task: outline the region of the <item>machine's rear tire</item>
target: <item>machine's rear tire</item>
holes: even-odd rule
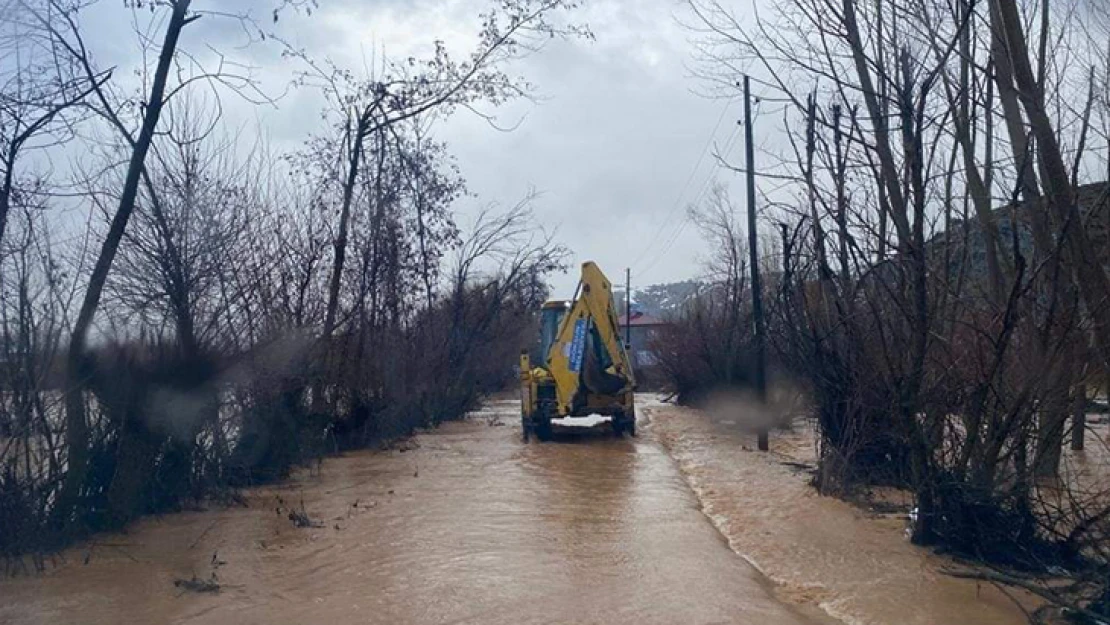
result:
[[[533,430],[538,440],[545,442],[550,440],[552,436],[552,428],[550,419],[540,418],[533,426]]]
[[[613,432],[616,437],[621,437],[625,432],[631,436],[636,436],[635,423],[635,416],[628,416],[623,412],[618,412],[611,417],[611,423]]]

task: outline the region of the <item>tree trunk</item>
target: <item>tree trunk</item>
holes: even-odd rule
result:
[[[68,526],[85,480],[88,458],[88,426],[85,413],[84,395],[88,374],[84,354],[89,332],[112,264],[134,207],[142,171],[164,103],[165,89],[181,30],[192,20],[186,14],[191,0],[175,0],[144,114],[142,126],[131,155],[118,207],[93,269],[69,343],[66,362],[67,382],[64,401],[67,428],[68,468],[53,514],[56,526],[63,528]]]
[[[1006,41],[1020,100],[1030,122],[1037,145],[1037,152],[1050,205],[1056,216],[1064,244],[1061,253],[1065,268],[1073,274],[1089,315],[1093,318],[1095,334],[1104,363],[1110,360],[1110,283],[1105,272],[1096,259],[1079,213],[1074,190],[1070,183],[1068,172],[1061,153],[1057,136],[1045,109],[1043,93],[1032,71],[1021,19],[1015,2],[992,2],[992,7],[997,6],[999,22],[995,28],[1001,28]]]
[[[905,253],[912,237],[903,189],[900,185],[901,178],[890,142],[890,131],[883,104],[879,101],[872,77],[868,58],[863,47],[855,6],[855,0],[842,0],[843,22],[855,65],[862,93],[869,115],[874,125],[875,141],[874,148],[878,156],[881,175],[879,183],[885,187],[887,200],[890,208],[890,216],[899,240],[899,251]],[[880,83],[889,80],[889,76],[880,76]]]
[[[9,158],[3,182],[0,185],[0,245],[4,240],[7,222],[10,211],[11,195],[14,184],[14,155]]]
[[[342,275],[344,269],[348,239],[351,206],[362,159],[364,137],[369,121],[369,111],[364,111],[359,113],[355,128],[352,131],[347,174],[343,189],[343,197],[336,239],[333,244],[334,250],[334,260],[328,288],[328,298],[317,361],[317,374],[312,384],[311,411],[315,413],[321,413],[325,407],[324,397],[326,386],[324,378],[331,359],[331,340],[336,324]]]
[[[328,299],[322,336],[325,351],[327,340],[333,335],[337,314],[339,293],[346,254],[350,216],[350,211],[362,157],[364,135],[369,121],[368,114],[364,113],[359,115],[352,137],[347,175],[343,189],[343,198],[338,228],[338,234],[334,243],[334,261],[329,283]]]
[[[834,180],[836,189],[836,213],[835,217],[838,231],[838,259],[840,267],[841,293],[848,293],[851,276],[849,260],[849,232],[847,219],[848,207],[847,184],[848,148],[843,145],[844,136],[841,126],[842,108],[838,105],[834,105],[832,113],[833,117],[833,125],[836,175]],[[854,122],[855,113],[854,108],[851,113]]]
[[[1071,450],[1080,451],[1084,450],[1086,422],[1087,394],[1087,388],[1085,384],[1081,384],[1076,387],[1073,399],[1073,407],[1071,439]]]
[[[1038,426],[1036,436],[1036,446],[1033,469],[1035,477],[1039,479],[1049,479],[1058,475],[1066,423],[1069,410],[1068,392],[1071,369],[1069,365],[1061,365],[1061,380],[1053,383],[1048,396],[1043,402],[1038,415]]]
[[[997,307],[1003,304],[1003,275],[999,258],[1000,236],[993,212],[991,193],[976,163],[976,147],[972,131],[972,119],[970,85],[971,50],[970,45],[971,29],[970,24],[964,27],[960,37],[960,71],[957,109],[953,117],[955,137],[961,148],[968,189],[983,235],[991,303]],[[960,0],[961,19],[970,19],[967,14],[970,10],[968,0]],[[949,82],[945,74],[946,87]],[[985,167],[991,167],[989,161]]]

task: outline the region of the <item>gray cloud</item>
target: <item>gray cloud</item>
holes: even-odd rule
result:
[[[699,273],[700,242],[693,227],[683,224],[686,204],[697,197],[714,175],[720,175],[741,199],[737,176],[718,170],[711,156],[704,153],[708,141],[723,146],[738,135],[739,105],[697,96],[698,82],[687,70],[693,55],[688,34],[675,18],[685,10],[677,0],[591,0],[574,20],[589,23],[597,41],[551,41],[540,51],[514,63],[510,70],[538,85],[539,102],[516,102],[496,112],[499,125],[516,127],[512,132],[500,132],[476,115],[462,110],[436,127],[436,134],[448,142],[476,198],[464,200],[457,207],[459,223],[466,224],[480,206],[490,202],[513,203],[534,186],[544,195],[535,203],[538,219],[574,251],[576,261],[597,260],[614,281],[623,281],[624,268],[631,265],[637,285],[685,279]],[[197,9],[252,11],[262,29],[276,32],[293,44],[352,69],[370,68],[382,51],[395,58],[427,52],[435,39],[442,39],[460,56],[471,47],[483,3],[463,0],[388,1],[321,0],[321,8],[310,17],[286,13],[272,25],[269,11],[275,0],[253,0],[235,3],[195,2]],[[204,56],[210,47],[250,66],[269,93],[282,93],[292,79],[296,64],[280,57],[280,47],[271,41],[246,45],[254,33],[231,20],[207,19],[187,31],[182,46]],[[311,133],[321,130],[319,95],[309,90],[291,91],[273,107],[255,108],[233,98],[224,98],[227,119],[250,132],[261,127],[277,149],[292,149]],[[85,22],[105,64],[137,66],[131,25],[118,19],[127,13],[110,1],[88,15]],[[556,295],[569,296],[577,277],[574,270],[553,280]],[[732,155],[739,156],[739,141],[734,141]]]

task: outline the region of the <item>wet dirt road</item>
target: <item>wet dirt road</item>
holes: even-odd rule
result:
[[[556,443],[520,443],[516,399],[490,403],[482,414],[416,437],[413,450],[357,453],[325,461],[320,468],[281,486],[249,492],[250,507],[178,514],[140,522],[128,534],[100,537],[92,546],[69,551],[63,564],[42,576],[0,581],[0,623],[232,623],[239,625],[383,623],[742,623],[772,625],[822,622],[777,599],[765,578],[731,550],[699,508],[698,499],[647,427],[638,439],[613,439],[607,427],[560,432]],[[219,582],[219,593],[184,592],[173,581],[194,578]],[[301,510],[319,527],[296,528],[289,518],[290,509]]]

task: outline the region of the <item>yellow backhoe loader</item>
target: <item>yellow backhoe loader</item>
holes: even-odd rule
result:
[[[520,374],[522,386],[522,427],[525,442],[533,434],[542,441],[551,435],[551,419],[596,414],[610,417],[613,431],[618,436],[625,432],[635,436],[635,415],[633,393],[635,382],[630,360],[619,334],[619,326],[610,283],[594,262],[584,262],[581,277],[573,301],[548,301],[541,309],[539,362],[533,362],[527,350],[521,353]]]

